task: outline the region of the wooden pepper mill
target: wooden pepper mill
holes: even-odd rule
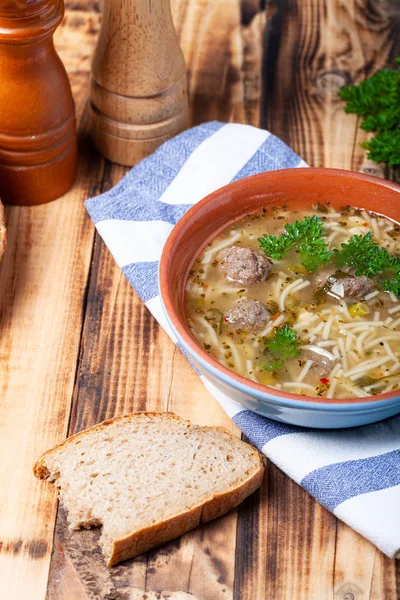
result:
[[[52,35],[62,19],[64,11],[63,0],[0,0],[0,196],[5,203],[24,205],[33,205],[50,201],[60,196],[70,188],[76,178],[77,160],[77,147],[74,104],[67,74],[54,48]]]
[[[131,166],[155,150],[160,144],[187,127],[188,105],[184,59],[173,24],[169,0],[104,0],[102,22],[100,33],[92,64],[91,101],[91,132],[94,143],[101,154],[113,162]]]

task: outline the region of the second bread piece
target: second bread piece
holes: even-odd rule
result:
[[[101,545],[110,566],[122,560],[133,557],[174,538],[205,522],[222,515],[238,505],[260,485],[265,470],[259,452],[221,428],[196,426],[170,413],[136,413],[105,422],[74,436],[41,457],[34,467],[36,476],[54,481],[60,489],[60,497],[68,512],[71,528],[103,526]]]

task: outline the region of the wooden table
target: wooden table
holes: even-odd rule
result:
[[[330,514],[270,463],[261,489],[233,513],[137,559],[107,570],[97,545],[98,531],[69,533],[64,512],[58,508],[55,488],[32,477],[32,464],[41,452],[67,436],[112,416],[139,410],[171,410],[198,423],[221,424],[239,433],[205,389],[187,363],[140,302],[97,235],[83,207],[84,199],[110,188],[125,174],[123,168],[104,162],[92,149],[87,135],[87,104],[90,60],[99,26],[100,12],[98,0],[68,0],[65,20],[57,35],[56,43],[70,75],[77,106],[80,140],[80,170],[75,187],[66,197],[45,207],[8,209],[9,247],[0,269],[0,434],[1,442],[0,540],[0,597],[9,600],[48,599],[193,600],[373,600],[400,598],[400,563],[386,558],[376,548]],[[275,9],[259,0],[173,0],[174,18],[188,66],[192,124],[215,118],[264,125],[288,143],[313,166],[343,167],[389,177],[382,167],[367,161],[358,143],[364,138],[355,118],[345,115],[336,91],[342,84],[362,79],[400,54],[400,9],[397,0],[279,0]]]

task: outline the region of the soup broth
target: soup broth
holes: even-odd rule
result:
[[[306,260],[300,242],[287,249],[281,259],[272,258],[259,242],[267,236],[280,237],[287,232],[285,226],[311,217],[318,218],[317,226],[323,228],[323,239],[330,254],[358,236],[359,240],[369,233],[375,243],[384,248],[397,260],[399,249],[400,226],[384,217],[347,207],[337,210],[325,203],[307,210],[289,208],[285,206],[267,208],[256,214],[247,216],[218,235],[205,247],[193,264],[188,276],[185,293],[185,311],[192,334],[203,349],[224,366],[253,381],[289,392],[314,397],[341,398],[364,397],[398,389],[400,380],[400,302],[396,294],[386,288],[378,278],[362,275],[349,264],[338,265],[338,259],[331,258],[314,269],[315,251],[310,251]],[[348,261],[352,262],[355,252],[349,252]]]

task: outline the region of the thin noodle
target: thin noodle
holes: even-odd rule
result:
[[[275,284],[274,291],[275,302],[279,303],[279,298],[284,280],[281,276],[279,276]]]
[[[206,254],[201,262],[201,264],[206,264],[210,263],[211,259],[212,259],[212,255],[210,254],[207,255]]]
[[[365,372],[369,371],[382,365],[386,362],[392,359],[386,355],[378,359],[368,359],[367,361],[363,361],[362,363],[350,370],[344,373],[345,376],[348,377],[361,374]]]
[[[343,324],[342,327],[347,330],[348,329],[357,328],[361,326],[372,326],[376,327],[385,325],[383,321],[357,321],[359,322],[347,323]]]
[[[273,321],[270,322],[265,329],[260,332],[259,332],[258,336],[260,337],[264,337],[268,335],[273,329],[279,326],[285,321],[286,317],[283,313],[282,315],[281,315]]]
[[[253,372],[253,364],[251,360],[247,360],[246,363],[247,371],[249,376],[253,381],[258,382],[257,378],[256,377]]]
[[[305,283],[310,286],[310,282],[304,282],[304,280],[300,278],[294,282],[285,287],[281,294],[279,305],[281,311],[285,310],[285,302],[288,295],[298,287],[304,283]]]
[[[395,373],[400,367],[400,362],[396,362],[389,370],[389,374],[391,375]]]
[[[371,215],[368,215],[366,211],[362,211],[361,214],[365,221],[367,221],[367,223],[371,225],[371,220],[372,220],[370,216]]]
[[[339,377],[335,377],[341,369],[340,364],[336,364],[328,376],[328,379],[332,381],[327,392],[327,398],[332,398],[334,395],[335,390],[339,380]]]
[[[325,326],[325,324],[324,322],[320,322],[315,328],[310,331],[310,333],[315,334],[319,333]]]
[[[332,398],[334,397],[334,393],[336,389],[338,383],[338,379],[336,378],[334,378],[327,392],[326,397],[328,398]]]
[[[343,312],[349,321],[353,320],[348,310],[347,305],[343,300],[339,302],[341,303],[340,304]]]
[[[344,330],[349,334],[359,334],[369,329],[369,326],[360,325],[362,326],[355,328],[353,328],[350,333],[350,330]],[[372,327],[371,330],[372,331],[373,331]]]
[[[328,244],[332,244],[333,240],[339,235],[340,235],[340,231],[336,230],[328,236],[326,240]]]
[[[361,388],[357,386],[352,385],[347,382],[344,381],[340,383],[347,389],[359,397],[366,397],[370,394],[367,393]]]
[[[335,377],[341,369],[341,367],[340,363],[337,363],[332,369],[328,376],[329,379]]]
[[[383,389],[381,393],[385,393],[391,391],[393,387],[393,383],[390,383],[387,387]]]
[[[396,328],[400,323],[400,318],[396,320],[391,324],[390,328],[392,329],[396,329]]]
[[[200,317],[196,317],[192,319],[194,320],[194,321],[199,323],[206,329],[209,336],[212,340],[212,344],[217,347],[221,346],[216,332],[213,328],[204,318]]]
[[[294,324],[292,328],[296,330],[299,330],[308,328],[310,324],[314,321],[318,319],[319,318],[315,315],[313,318],[306,321],[302,321],[295,324]]]
[[[342,214],[339,212],[329,212],[325,214],[325,217],[329,219],[337,218],[342,217]]]
[[[242,236],[242,232],[238,232],[222,242],[213,248],[212,248],[204,253],[204,257],[205,257],[209,255],[211,256],[223,249],[227,247],[232,245],[235,242]]]
[[[339,338],[338,343],[340,354],[342,358],[343,366],[345,370],[348,370],[348,363],[345,349],[344,344],[344,342],[342,338]]]
[[[381,342],[393,340],[399,341],[400,339],[400,332],[398,333],[393,333],[393,334],[377,338],[374,340],[365,345],[365,350],[369,350],[375,346],[376,345],[381,343]]]
[[[302,382],[305,376],[306,376],[310,369],[313,363],[313,361],[311,360],[307,360],[305,365],[299,375],[296,380],[298,382]]]
[[[331,315],[328,319],[328,320],[323,330],[322,335],[323,340],[328,340],[332,324],[334,319],[334,315]]]
[[[372,292],[371,292],[365,296],[364,300],[367,301],[368,301],[378,296],[380,292],[377,290]]]
[[[395,362],[397,362],[397,359],[392,350],[388,342],[386,341],[384,342],[383,343],[387,353],[392,359]]]
[[[360,355],[365,353],[364,347],[363,344],[366,339],[370,334],[371,332],[368,330],[359,335],[357,339],[356,345],[357,351],[358,351]]]

